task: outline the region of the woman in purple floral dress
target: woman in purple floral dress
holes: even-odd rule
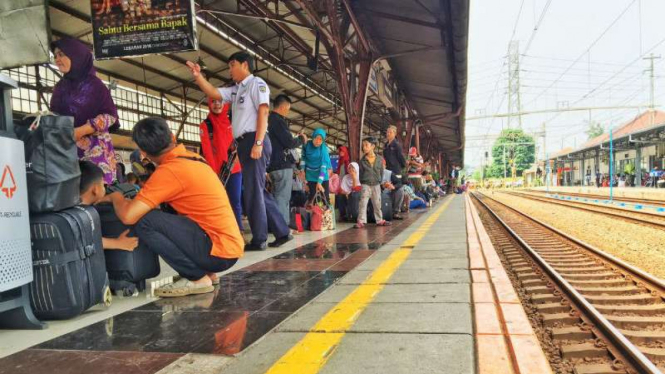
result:
[[[55,63],[64,76],[55,86],[51,100],[50,107],[51,111],[60,115],[73,116],[75,129],[74,133],[78,148],[79,159],[93,162],[103,170],[105,184],[111,184],[116,178],[116,159],[111,137],[109,130],[119,128],[117,110],[108,89],[96,75],[91,51],[80,40],[65,38],[52,43],[52,48],[55,55]]]

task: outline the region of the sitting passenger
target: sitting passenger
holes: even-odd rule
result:
[[[351,162],[348,167],[348,172],[342,179],[340,186],[340,191],[335,202],[340,213],[340,217],[345,221],[350,222],[356,222],[358,217],[360,194],[362,187],[359,180],[359,165],[355,162]]]
[[[104,199],[105,193],[104,177],[105,175],[102,169],[90,161],[79,161],[81,173],[80,182],[80,189],[81,203],[85,205],[92,205],[96,204]],[[138,245],[138,238],[134,237],[129,237],[129,230],[125,230],[118,238],[103,238],[103,249],[107,250],[111,249],[133,251]]]
[[[405,196],[409,197],[409,209],[417,209],[429,207],[429,203],[425,199],[414,192],[411,182],[408,185],[404,186],[404,190]]]
[[[112,202],[118,217],[124,224],[133,225],[138,238],[152,251],[161,256],[182,278],[174,283],[161,287],[154,292],[156,296],[173,297],[212,292],[218,279],[215,273],[225,271],[234,265],[244,252],[244,242],[224,187],[212,168],[199,156],[186,150],[184,145],[177,145],[166,120],[151,116],[140,121],[133,128],[132,139],[157,167],[134,200],[127,200],[119,193],[108,194],[104,200]],[[155,209],[165,202],[179,215],[166,213]]]

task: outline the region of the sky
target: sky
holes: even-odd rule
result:
[[[622,125],[647,109],[650,103],[650,60],[644,60],[652,54],[663,57],[654,61],[654,100],[656,108],[665,103],[665,29],[662,18],[665,13],[665,0],[472,0],[470,14],[469,57],[469,80],[466,103],[466,135],[465,164],[468,171],[485,163],[484,153],[491,150],[492,144],[503,128],[520,126],[516,116],[510,120],[494,116],[508,113],[508,55],[510,40],[517,41],[519,46],[519,71],[521,112],[574,108],[599,108],[632,106],[636,108],[604,109],[533,114],[523,114],[521,127],[528,133],[535,134],[539,154],[544,156],[543,137],[536,134],[545,128],[546,151],[550,153],[566,147],[578,147],[587,140],[586,132],[590,120],[599,122],[605,130]]]

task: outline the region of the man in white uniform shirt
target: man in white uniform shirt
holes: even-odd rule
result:
[[[203,77],[200,66],[192,62],[187,62],[196,83],[207,96],[213,99],[231,103],[233,135],[237,142],[238,156],[242,167],[243,181],[243,199],[253,238],[245,247],[245,250],[265,250],[269,230],[275,235],[276,240],[270,243],[270,247],[277,247],[293,239],[289,227],[280,213],[273,198],[265,189],[265,176],[272,150],[270,139],[266,135],[270,101],[270,90],[264,80],[251,74],[253,67],[253,58],[246,52],[241,51],[230,56],[228,62],[231,79],[237,84],[230,87],[216,88]]]

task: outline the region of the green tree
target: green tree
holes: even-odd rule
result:
[[[512,176],[511,172],[513,165],[515,165],[517,177],[521,176],[523,171],[529,168],[535,162],[535,143],[533,137],[525,133],[520,129],[507,129],[502,131],[499,137],[495,142],[492,149],[492,156],[493,162],[485,177],[504,177],[504,159],[505,164],[506,176]]]
[[[597,122],[593,121],[589,121],[589,125],[588,130],[584,132],[587,134],[589,140],[599,136],[603,134],[604,130],[601,124]]]

